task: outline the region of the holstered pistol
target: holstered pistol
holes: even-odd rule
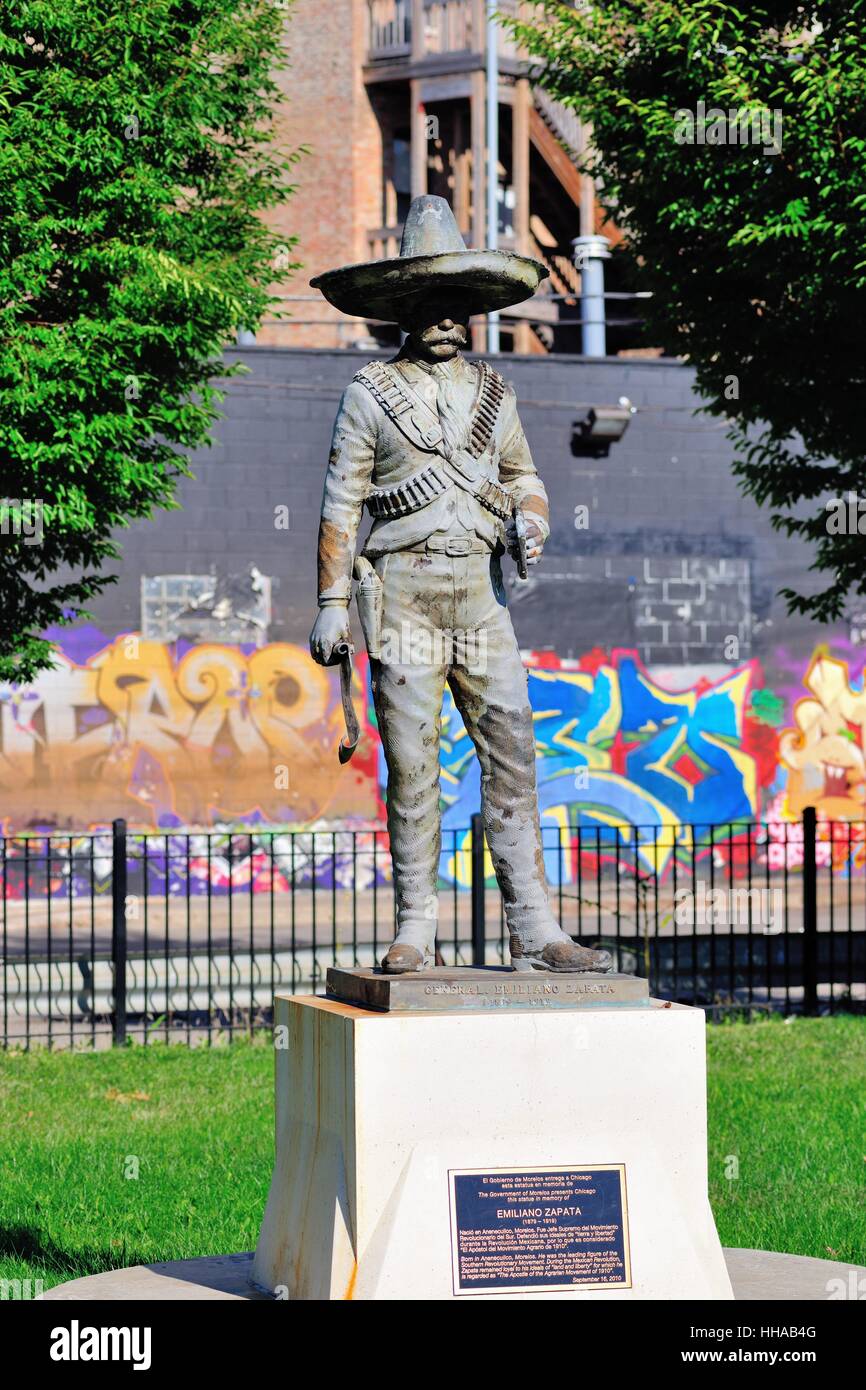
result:
[[[369,560],[363,556],[357,556],[354,563],[354,577],[358,581],[356,595],[359,617],[370,659],[379,659],[381,654],[382,615],[383,609],[383,584]]]

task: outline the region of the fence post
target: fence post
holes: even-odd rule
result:
[[[803,1012],[807,1015],[816,1015],[818,1010],[817,870],[816,857],[816,834],[817,816],[815,807],[805,807],[803,813],[803,992]]]
[[[113,1041],[115,1046],[122,1046],[126,1041],[127,1031],[126,998],[127,934],[126,913],[127,881],[127,825],[125,819],[115,819],[112,825],[112,956],[114,1001],[113,1022]]]
[[[472,876],[471,894],[472,932],[472,963],[474,967],[485,966],[485,947],[486,939],[484,861],[485,847],[482,817],[480,813],[474,813],[471,818],[471,854]]]

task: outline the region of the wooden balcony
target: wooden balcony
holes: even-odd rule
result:
[[[400,224],[394,226],[372,229],[367,232],[368,260],[388,259],[398,256],[404,227]]]
[[[368,0],[369,25],[367,63],[390,62],[402,59],[420,61],[451,55],[480,54],[484,52],[486,39],[483,19],[484,7],[482,0],[425,0],[372,0]],[[518,51],[510,32],[499,28],[499,56],[505,60],[518,58]],[[520,0],[499,0],[497,8],[503,15],[516,14]],[[424,15],[420,34],[413,34],[413,10]]]
[[[368,0],[369,27],[368,32],[368,61],[397,58],[410,55],[411,49],[411,0]]]

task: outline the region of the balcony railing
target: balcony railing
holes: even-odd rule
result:
[[[381,227],[367,231],[368,259],[373,260],[392,258],[398,256],[404,227],[400,224],[388,227]]]
[[[425,56],[484,51],[485,35],[473,33],[473,0],[423,0],[424,20],[421,51]],[[392,58],[409,55],[412,49],[412,0],[368,0],[369,16],[368,55],[370,59]],[[517,48],[508,30],[499,29],[499,52],[501,57],[515,57]],[[520,0],[499,0],[498,9],[504,15],[516,14]]]
[[[585,133],[580,120],[575,112],[553,98],[543,87],[536,85],[533,89],[533,97],[536,106],[549,127],[566,148],[575,162],[583,154],[586,142]]]
[[[408,54],[411,47],[411,0],[369,0],[369,35],[368,48],[370,58],[394,57]]]
[[[424,7],[425,16],[423,49],[426,54],[437,54],[467,52],[482,46],[477,40],[473,43],[471,4],[464,0],[433,0]]]

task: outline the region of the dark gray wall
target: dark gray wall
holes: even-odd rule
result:
[[[725,636],[739,635],[742,656],[766,654],[781,641],[807,653],[822,634],[813,624],[789,619],[775,594],[784,583],[802,583],[808,556],[799,545],[772,531],[767,515],[740,494],[731,473],[732,452],[721,424],[694,414],[693,372],[674,361],[505,356],[497,364],[517,390],[524,427],[551,498],[553,530],[543,563],[528,586],[512,587],[513,616],[521,645],[576,656],[593,646],[638,646],[646,661],[665,665],[721,662]],[[305,642],[315,610],[315,555],[319,505],[332,423],[342,389],[369,353],[253,348],[231,352],[250,373],[229,383],[216,445],[194,457],[195,481],[184,481],[180,489],[181,512],[163,514],[122,534],[123,561],[118,585],[92,607],[99,626],[109,635],[140,627],[139,576],[172,573],[240,572],[252,563],[276,581],[271,639]],[[574,458],[570,448],[573,422],[592,404],[614,404],[625,394],[638,409],[624,438],[603,461]],[[275,507],[290,507],[290,531],[274,528]],[[575,507],[590,508],[589,530],[574,529]]]

